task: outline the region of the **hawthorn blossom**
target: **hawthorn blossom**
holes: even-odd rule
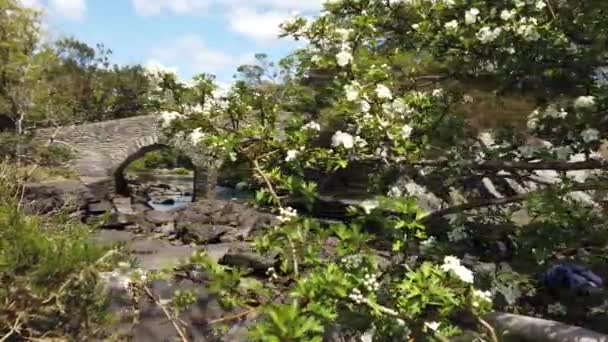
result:
[[[403,138],[408,139],[410,138],[412,133],[413,129],[412,127],[406,124],[401,129],[401,131]]]
[[[598,130],[593,128],[589,128],[581,132],[581,136],[584,142],[588,143],[599,140],[599,132]]]
[[[288,150],[287,153],[287,157],[286,155],[285,161],[288,162],[295,160],[299,153],[299,151],[297,150]]]
[[[350,149],[354,147],[355,141],[355,139],[351,134],[340,131],[337,131],[332,137],[332,147],[335,147],[342,146],[347,149]]]
[[[433,321],[431,322],[426,322],[424,323],[424,327],[431,330],[432,331],[437,331],[439,328],[441,324],[441,323]]]
[[[360,88],[359,84],[355,81],[343,87],[346,95],[346,99],[349,101],[354,101],[358,99],[359,95],[359,88]]]
[[[444,259],[444,263],[440,268],[445,272],[451,272],[464,282],[469,283],[473,283],[474,278],[472,271],[465,266],[461,265],[460,261],[457,257],[451,256],[445,256]]]
[[[359,202],[359,206],[364,210],[364,212],[368,215],[375,209],[379,206],[379,202],[376,200],[365,200],[360,203]]]
[[[505,21],[509,21],[510,20],[515,16],[516,12],[514,9],[510,10],[511,11],[504,9],[506,10],[502,10],[500,14],[500,18]]]
[[[591,109],[595,108],[596,104],[594,96],[580,96],[575,100],[574,105],[575,109],[580,110],[584,110]]]
[[[349,64],[353,61],[353,56],[351,52],[345,49],[343,49],[337,54],[336,55],[336,59],[338,66],[343,67],[347,66]]]
[[[547,8],[547,4],[542,0],[537,0],[536,4],[535,5],[536,9],[541,10],[543,10],[546,6]]]
[[[478,31],[476,35],[482,44],[486,44],[495,40],[496,40],[503,30],[499,27],[492,29],[490,27],[484,26]]]
[[[384,85],[380,84],[378,84],[375,90],[377,96],[381,99],[388,99],[388,100],[392,99],[392,94],[389,88]]]
[[[479,9],[475,8],[471,8],[470,10],[466,11],[465,16],[465,22],[468,26],[477,22],[477,18],[480,12]]]
[[[444,28],[448,30],[452,30],[452,31],[457,29],[459,25],[459,24],[457,20],[452,20],[444,24]]]
[[[278,220],[283,223],[289,222],[290,221],[297,217],[297,215],[298,215],[296,210],[290,207],[286,207],[288,208],[279,208],[279,215]]]
[[[480,303],[479,304],[479,300],[485,302],[491,303],[492,301],[492,293],[489,291],[482,291],[474,288],[473,293],[474,298],[473,304],[472,302],[473,307],[479,307]]]
[[[161,115],[161,123],[163,128],[170,126],[171,122],[176,119],[180,118],[183,116],[179,113],[175,112],[162,112]]]
[[[371,109],[371,105],[366,100],[362,100],[360,103],[360,108],[361,112],[366,113],[368,113]]]
[[[189,136],[191,142],[195,145],[199,144],[202,140],[204,137],[204,133],[203,133],[201,128],[199,127],[192,131]]]
[[[311,130],[319,132],[321,129],[320,125],[316,122],[314,121],[312,121],[303,126],[303,129]]]

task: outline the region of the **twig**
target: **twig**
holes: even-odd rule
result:
[[[166,317],[172,324],[174,328],[180,337],[181,341],[184,342],[189,342],[187,338],[179,325],[164,305],[156,298],[154,296],[150,290],[145,284],[143,288],[149,298],[153,300],[157,306],[161,309]]]
[[[236,314],[212,320],[207,323],[209,324],[214,324],[235,320],[248,315],[253,312],[254,312],[258,309],[256,308],[250,307],[249,309],[243,312]]]
[[[12,325],[11,330],[0,339],[0,342],[4,342],[8,340],[12,335],[18,332],[21,327],[22,323],[21,322],[21,316],[23,315],[19,315],[15,321],[16,322]]]
[[[255,159],[251,159],[252,163],[253,163],[254,169],[263,179],[266,184],[268,189],[280,208],[282,208],[280,197],[277,194],[271,182],[265,174],[259,165],[258,161]],[[292,260],[294,269],[294,274],[296,277],[299,276],[299,266],[297,258],[297,250],[293,241],[290,236],[286,234],[287,239],[290,246],[292,256]]]
[[[494,328],[486,321],[483,318],[479,317],[478,316],[478,321],[488,332],[493,342],[499,342],[499,340],[497,336]]]

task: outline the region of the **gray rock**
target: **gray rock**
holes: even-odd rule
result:
[[[274,266],[275,262],[273,258],[263,256],[250,250],[247,250],[239,248],[234,248],[227,252],[220,261],[220,264],[248,269],[250,269],[256,273],[264,274],[269,268]]]
[[[112,211],[113,210],[113,206],[112,205],[109,201],[104,200],[102,201],[90,203],[89,204],[87,209],[89,213],[97,215],[97,214],[101,214]]]
[[[25,185],[24,190],[24,209],[30,213],[46,213],[66,207],[72,206],[77,209],[86,207],[87,203],[95,199],[95,195],[83,184],[80,181],[70,180],[61,181],[38,183],[30,183]]]
[[[164,268],[174,267],[183,261],[185,261],[198,249],[191,246],[184,245],[182,246],[176,246],[171,244],[167,241],[151,238],[144,238],[131,241],[127,246],[127,250],[131,252],[137,260],[139,265],[146,270],[160,270]]]
[[[127,215],[132,215],[136,213],[133,209],[130,197],[116,197],[112,199],[112,202],[117,213]]]
[[[191,244],[189,243],[204,244],[215,243],[220,242],[220,239],[223,235],[236,229],[232,226],[218,225],[212,225],[204,224],[200,225],[196,224],[178,222],[178,233],[184,243]]]
[[[150,210],[145,213],[145,219],[150,222],[157,225],[164,224],[171,222],[175,220],[175,214],[171,212],[162,211]]]

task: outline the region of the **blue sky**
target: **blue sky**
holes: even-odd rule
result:
[[[73,36],[93,46],[97,43],[102,43],[114,52],[113,60],[118,63],[159,63],[167,67],[175,68],[180,76],[186,79],[199,72],[215,73],[220,81],[229,82],[237,66],[252,60],[254,53],[265,52],[277,60],[296,47],[295,43],[287,39],[277,39],[278,24],[295,14],[314,15],[321,9],[323,0],[21,0],[25,5],[42,9],[44,13],[44,23],[51,37]]]

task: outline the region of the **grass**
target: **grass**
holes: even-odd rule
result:
[[[91,228],[68,218],[63,214],[57,214],[51,217],[27,215],[21,210],[17,199],[23,177],[22,169],[5,162],[0,163],[0,304],[0,340],[5,341],[34,340],[40,339],[49,340],[87,340],[96,338],[110,320],[106,306],[106,299],[102,292],[102,285],[99,280],[99,272],[113,268],[118,259],[118,254],[97,246],[89,238]]]

